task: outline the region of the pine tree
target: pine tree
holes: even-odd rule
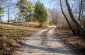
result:
[[[41,27],[46,24],[43,23],[46,23],[48,20],[48,14],[46,9],[43,4],[39,1],[37,3],[36,1],[34,12],[34,16],[35,20],[39,22],[40,25],[39,26]]]
[[[26,21],[27,21],[29,14],[29,13],[33,11],[33,8],[32,3],[27,0],[19,0],[16,5],[20,11],[19,13],[21,18],[22,16],[25,20]]]

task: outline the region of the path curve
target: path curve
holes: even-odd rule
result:
[[[75,53],[72,49],[66,48],[66,47],[63,43],[61,39],[56,39],[56,34],[55,36],[54,31],[56,27],[55,25],[54,27],[52,27],[42,30],[39,32],[35,34],[31,37],[27,38],[25,42],[24,40],[22,43],[22,47],[20,48],[19,49],[19,50],[14,53],[17,53],[13,55],[77,55],[77,53]],[[57,37],[59,37],[58,35]]]

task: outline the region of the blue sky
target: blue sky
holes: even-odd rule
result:
[[[51,2],[54,0],[39,0],[41,3],[43,3],[44,4],[46,8],[55,8],[57,6],[55,4],[58,2]],[[13,7],[10,7],[10,18],[15,18],[15,14],[19,11],[16,9],[15,10],[15,6],[11,6]],[[2,18],[2,20],[7,20],[8,17],[7,12],[7,8],[5,8],[5,11],[3,15],[4,15]],[[29,0],[30,2],[35,3],[37,2],[35,1],[38,1],[38,0],[33,0]],[[18,1],[16,0],[11,0],[15,3]],[[12,3],[11,5],[13,5]],[[6,0],[6,1],[7,1],[8,0]],[[6,3],[5,2],[5,4],[6,4]]]
[[[49,9],[56,8],[56,9],[59,13],[61,10],[60,9],[59,0],[54,0],[56,1],[50,0],[39,0],[42,4],[43,3],[46,8],[51,8]],[[11,6],[14,4],[9,4],[11,5],[10,10],[10,18],[15,18],[15,16],[16,12],[17,14],[18,12],[17,8],[15,9],[16,6]],[[7,20],[8,18],[7,12],[7,8],[5,8],[5,11],[3,15],[5,15],[1,18],[4,20]],[[72,9],[76,9],[74,8],[73,7],[79,6],[75,4],[77,3],[72,2],[75,1],[73,0],[69,0],[70,4],[72,8]],[[34,4],[37,2],[35,1],[39,1],[37,0],[28,0]],[[17,3],[17,0],[12,0],[13,3]],[[64,0],[61,1],[63,1],[63,5],[65,5],[65,4]],[[64,10],[67,11],[65,7],[64,6]],[[7,5],[6,3],[8,2],[3,3]],[[76,2],[79,0],[75,0]],[[8,0],[4,0],[6,1]],[[16,15],[17,16],[19,14]],[[76,10],[76,11],[77,11],[78,10]]]

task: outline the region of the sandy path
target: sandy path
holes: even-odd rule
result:
[[[50,28],[42,30],[39,32],[35,34],[31,37],[26,39],[27,40],[22,42],[22,47],[18,49],[20,50],[16,51],[16,54],[13,55],[77,55],[72,49],[66,48],[66,47],[63,43],[61,39],[56,39],[56,37],[55,39],[56,35],[54,35],[54,32],[52,31],[54,31],[56,27],[50,27]],[[60,35],[57,36],[58,38],[59,36]]]

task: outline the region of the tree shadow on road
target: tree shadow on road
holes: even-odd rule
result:
[[[74,50],[69,49],[65,49],[64,47],[52,48],[48,48],[37,46],[26,44],[22,42],[21,45],[25,48],[27,48],[31,50],[32,49],[36,49],[45,51],[53,53],[57,53],[64,54],[72,55],[76,55],[78,54],[73,51]]]

